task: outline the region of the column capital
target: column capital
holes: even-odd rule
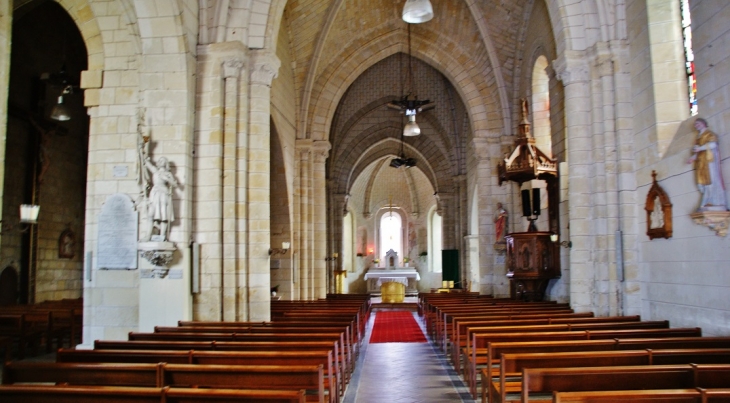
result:
[[[566,85],[577,83],[585,83],[589,81],[589,71],[582,52],[572,51],[567,51],[551,63],[556,72],[558,79],[562,81]]]
[[[314,157],[314,161],[318,163],[324,163],[328,156],[329,150],[331,149],[331,145],[329,141],[323,140],[325,141],[313,141],[312,148],[312,152]]]
[[[609,43],[607,42],[598,42],[588,50],[593,60],[593,66],[599,77],[612,76],[614,73],[614,56]]]
[[[251,81],[252,83],[265,85],[270,87],[273,79],[277,77],[281,62],[277,56],[273,52],[261,50],[252,51]]]
[[[241,71],[244,67],[244,62],[242,59],[233,57],[235,58],[225,59],[222,64],[222,72],[224,78],[236,78],[240,76]]]
[[[313,140],[309,139],[297,139],[295,142],[295,146],[296,152],[299,157],[299,159],[304,160],[308,160],[309,156],[312,152]]]

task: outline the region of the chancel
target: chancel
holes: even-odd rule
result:
[[[402,302],[405,295],[416,295],[418,292],[418,282],[421,278],[418,272],[415,268],[405,267],[395,251],[391,249],[385,254],[383,261],[386,263],[383,267],[371,267],[365,274],[364,278],[367,282],[367,292],[373,294],[383,294],[384,286],[386,291],[386,297],[382,298],[391,302]],[[394,285],[387,285],[390,283],[403,285],[403,289]]]

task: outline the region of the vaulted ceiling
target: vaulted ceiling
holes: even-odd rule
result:
[[[360,174],[377,175],[384,170],[391,170],[387,162],[401,152],[400,133],[404,118],[397,112],[386,108],[385,104],[403,95],[402,83],[407,72],[408,26],[400,17],[405,0],[296,0],[287,2],[282,29],[287,29],[297,98],[299,136],[327,140],[332,144],[328,165],[328,176],[334,193],[349,194]],[[415,91],[420,99],[436,100],[436,109],[419,114],[417,120],[424,130],[421,136],[406,139],[403,153],[418,160],[418,167],[434,191],[451,192],[454,177],[465,173],[469,141],[475,136],[484,137],[510,133],[513,120],[511,100],[515,67],[526,20],[534,0],[432,0],[435,17],[429,22],[411,25],[411,52],[414,58]],[[399,175],[380,175],[379,180],[391,179],[393,188],[403,188]]]

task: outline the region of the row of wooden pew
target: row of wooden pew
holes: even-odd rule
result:
[[[36,355],[40,346],[45,345],[45,352],[52,352],[54,341],[57,347],[70,346],[80,342],[83,313],[83,303],[81,299],[62,299],[64,300],[46,301],[37,304],[23,305],[10,305],[0,306],[0,348],[4,348],[6,360],[11,358],[11,352],[16,351],[19,359],[23,359],[31,348]]]
[[[0,388],[0,401],[93,401],[95,391],[103,391],[104,400],[124,402],[143,401],[190,402],[194,401],[339,402],[345,391],[361,347],[365,324],[370,314],[370,300],[368,295],[330,295],[325,299],[314,301],[271,301],[272,320],[268,322],[180,322],[174,327],[157,327],[150,333],[131,332],[127,341],[96,340],[93,350],[58,349],[56,363],[9,362],[3,368],[3,384]]]
[[[475,400],[492,403],[505,402],[607,402],[611,401],[730,402],[730,337],[703,337],[700,328],[670,328],[668,321],[643,321],[637,316],[596,317],[591,313],[575,313],[568,305],[551,302],[526,302],[493,298],[473,293],[454,294],[420,294],[419,299],[419,313],[424,316],[429,334],[451,360],[455,369],[463,378]]]

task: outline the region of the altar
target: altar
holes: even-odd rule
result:
[[[371,268],[365,275],[365,279],[367,283],[367,289],[368,293],[381,293],[381,286],[385,283],[393,282],[402,284],[404,286],[406,294],[418,294],[417,282],[421,279],[419,273],[413,268],[398,268],[394,269],[376,268]]]
[[[404,289],[404,294],[418,294],[417,282],[420,281],[420,276],[415,268],[405,267],[400,267],[394,266],[397,261],[397,254],[391,251],[386,256],[386,267],[378,267],[370,268],[365,274],[364,278],[367,283],[367,289],[368,293],[375,294],[382,293],[381,288],[384,284],[387,287],[400,288],[394,284],[401,285]],[[396,258],[391,259],[394,255]],[[388,286],[389,283],[394,283]]]

